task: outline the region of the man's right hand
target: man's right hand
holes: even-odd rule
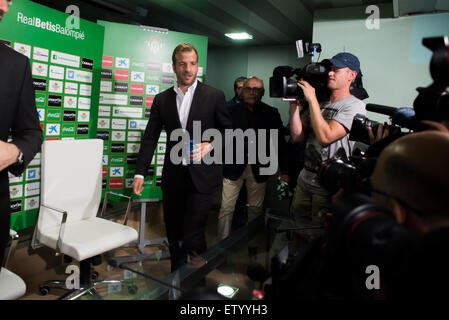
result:
[[[142,178],[136,178],[138,177],[134,178],[134,179],[132,187],[133,187],[133,191],[136,195],[141,196],[141,192],[143,191],[143,187],[144,179]]]

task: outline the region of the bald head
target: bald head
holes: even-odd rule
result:
[[[411,207],[425,214],[424,220],[432,222],[449,219],[449,134],[444,132],[426,131],[404,136],[387,146],[381,154],[377,162],[372,178],[373,187],[378,189],[405,202]]]

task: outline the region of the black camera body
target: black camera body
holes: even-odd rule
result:
[[[323,101],[328,98],[330,93],[327,87],[327,78],[329,70],[329,67],[322,63],[311,63],[302,68],[295,68],[288,66],[278,66],[273,71],[273,75],[269,80],[270,97],[277,98],[285,98],[298,97],[303,100],[304,96],[301,88],[297,85],[297,80],[302,79],[311,84],[316,90],[317,97],[319,101]],[[297,75],[295,79],[290,78],[295,75]]]

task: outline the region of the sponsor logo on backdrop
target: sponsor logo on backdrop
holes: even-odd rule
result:
[[[75,125],[73,124],[63,124],[62,131],[62,135],[65,136],[72,136],[76,134],[75,129]]]
[[[112,70],[110,69],[102,69],[101,72],[101,78],[104,79],[111,79],[112,81]]]
[[[145,130],[146,127],[148,123],[148,120],[129,120],[128,128],[132,130]]]
[[[81,68],[91,70],[93,70],[94,62],[94,60],[86,58],[82,58],[82,63]]]
[[[128,143],[127,146],[127,153],[138,153],[140,149],[140,143]]]
[[[65,84],[65,94],[76,95],[78,94],[78,85],[77,83],[67,82]]]
[[[53,80],[49,80],[49,87],[48,91],[50,92],[59,93],[63,93],[63,82],[61,81]]]
[[[91,103],[91,102],[90,98],[83,97],[79,97],[78,100],[78,109],[90,109]]]
[[[159,93],[159,85],[146,85],[146,95],[155,95]]]
[[[87,124],[78,124],[77,127],[77,134],[80,135],[87,135],[89,132],[89,125]]]
[[[60,124],[48,123],[46,125],[46,135],[49,136],[56,136],[60,134]]]
[[[102,181],[102,189],[106,189],[107,187],[107,181],[108,180],[104,179]]]
[[[113,165],[124,165],[125,163],[124,157],[122,156],[111,156],[110,160],[110,164]]]
[[[74,69],[67,68],[66,73],[66,79],[68,80],[72,80],[80,82],[83,82],[92,83],[92,81],[93,73],[89,71],[76,70]]]
[[[165,153],[166,151],[166,144],[158,144],[158,147],[157,152],[160,153]]]
[[[73,55],[60,52],[52,50],[51,55],[51,63],[54,63],[67,66],[79,68],[80,66],[80,57],[78,56]]]
[[[40,29],[41,30],[46,30],[52,32],[58,33],[65,36],[72,37],[77,40],[84,40],[85,38],[84,31],[76,31],[66,26],[62,26],[59,24],[55,24],[51,21],[47,20],[47,21],[43,20],[38,17],[34,16],[25,16],[20,10],[17,14],[17,22]]]
[[[108,170],[106,166],[103,166],[102,171],[102,177],[107,177],[108,175]]]
[[[90,85],[84,84],[80,84],[79,93],[80,95],[87,96],[91,96],[92,90],[92,86]]]
[[[172,66],[172,63],[162,63],[162,72],[167,73],[174,73]]]
[[[117,57],[115,59],[115,67],[118,68],[122,68],[129,69],[130,64],[130,60],[129,58]]]
[[[122,94],[114,94],[100,93],[100,100],[99,98],[100,104],[119,105],[127,105],[128,103],[128,95]]]
[[[10,199],[19,198],[23,196],[23,185],[14,185],[9,187],[10,193]]]
[[[137,162],[137,156],[127,156],[126,159],[127,159],[126,162],[128,164],[136,164]]]
[[[109,117],[111,114],[111,107],[109,106],[99,106],[98,116],[104,116]]]
[[[113,116],[116,117],[136,118],[142,118],[142,115],[143,111],[141,108],[125,107],[113,107]]]
[[[148,70],[151,71],[157,72],[161,72],[162,68],[160,63],[154,62],[149,62],[147,66]]]
[[[47,77],[48,73],[48,65],[43,63],[41,63],[33,62],[32,67],[32,75],[40,76],[43,77]]]
[[[24,44],[16,42],[14,44],[14,50],[30,58],[31,54],[31,46]]]
[[[52,65],[50,67],[49,77],[55,79],[63,80],[64,79],[65,69],[66,68],[58,66]]]
[[[112,141],[125,141],[126,139],[126,135],[125,131],[112,131],[111,133],[112,137]]]
[[[130,96],[130,105],[137,106],[142,106],[143,104],[143,97],[141,96]]]
[[[32,183],[29,183],[25,184],[25,197],[30,196],[38,195],[40,192],[40,182],[36,182]]]
[[[156,178],[156,180],[155,184],[157,187],[161,186],[162,182],[162,179],[160,178]],[[161,166],[160,168],[162,168]],[[159,170],[159,167],[158,168]]]
[[[74,111],[64,110],[63,113],[63,121],[76,121],[76,111]]]
[[[122,189],[123,187],[123,179],[109,179],[109,185],[110,189]]]
[[[108,155],[103,155],[102,159],[102,163],[103,165],[107,165],[108,163]]]
[[[165,156],[163,155],[157,155],[157,159],[156,161],[158,165],[163,165],[164,163]]]
[[[33,60],[43,61],[44,62],[48,62],[49,58],[49,50],[47,49],[36,47],[34,47],[33,52]]]
[[[156,36],[152,36],[149,40],[145,40],[145,43],[149,48],[152,53],[156,55],[157,54],[165,47],[165,44]]]
[[[9,184],[10,183],[15,183],[22,182],[23,180],[23,176],[21,175],[17,177],[12,174],[8,171]]]
[[[109,131],[97,131],[97,138],[99,139],[103,139],[101,140],[108,141],[109,139],[109,135],[110,137]]]
[[[125,144],[118,144],[112,143],[111,146],[111,152],[114,153],[124,153],[125,151]]]
[[[40,153],[37,153],[35,157],[33,159],[28,165],[31,166],[40,165],[41,155]]]
[[[112,92],[112,81],[103,81],[103,79],[100,83],[100,91],[103,92]]]
[[[110,119],[106,118],[98,118],[98,122],[97,126],[102,129],[109,129],[110,127]]]
[[[129,81],[129,71],[125,70],[115,70],[114,75],[114,80],[125,81]]]
[[[141,68],[141,69],[145,68],[145,65],[143,61],[133,61],[131,66],[134,68]]]
[[[111,128],[114,129],[121,130],[125,130],[126,128],[127,123],[126,119],[112,119],[112,123]]]
[[[131,74],[131,81],[136,82],[144,82],[145,80],[145,73],[143,72],[132,71]]]
[[[115,82],[114,85],[114,92],[118,92],[127,93],[128,91],[128,83],[122,82]]]
[[[38,93],[36,93],[35,96],[35,102],[37,106],[45,106],[46,104],[46,96]]]
[[[26,181],[39,180],[40,178],[40,168],[30,168],[26,169]]]
[[[61,119],[61,111],[59,110],[54,110],[48,109],[47,112],[47,120],[50,121],[60,121]]]
[[[167,75],[163,75],[162,78],[161,82],[164,84],[171,84],[171,85],[175,83],[175,79],[174,76]]]
[[[148,96],[146,96],[145,99],[145,106],[150,107],[152,106],[154,99],[154,97]]]
[[[13,213],[22,211],[22,200],[15,200],[10,202],[10,212]]]
[[[45,79],[33,78],[32,80],[33,82],[34,90],[39,91],[46,91],[47,87],[47,80]]]
[[[146,81],[149,82],[155,83],[160,82],[160,77],[158,75],[152,74],[148,74],[147,72]]]
[[[64,108],[76,108],[77,106],[77,97],[71,96],[65,96],[64,99]]]
[[[110,167],[110,176],[113,177],[123,177],[124,175],[124,167]]]
[[[145,110],[144,117],[149,119],[151,114],[151,109],[149,108],[145,108]]]
[[[90,118],[90,112],[88,111],[78,111],[78,122],[89,122]]]
[[[38,116],[40,121],[44,121],[45,119],[44,120],[45,109],[38,108],[40,109],[37,109]]]
[[[125,180],[125,187],[128,188],[132,188],[133,180],[134,179],[128,179],[130,178],[126,179]]]
[[[62,105],[62,96],[58,95],[48,95],[48,106],[51,107],[61,107]]]
[[[131,82],[130,93],[135,94],[144,94],[144,84],[140,84],[132,83]]]
[[[39,197],[33,197],[31,198],[26,198],[25,201],[25,211],[33,210],[34,209],[38,209],[39,207]]]
[[[107,67],[113,67],[113,57],[111,56],[103,56],[102,61],[102,66]]]
[[[139,131],[130,131],[128,132],[128,136],[127,140],[130,141],[141,141],[141,132]]]

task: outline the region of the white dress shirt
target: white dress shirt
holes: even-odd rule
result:
[[[197,79],[187,90],[185,95],[179,87],[177,82],[173,89],[177,95],[176,97],[176,101],[179,118],[181,126],[185,131],[187,122],[193,98],[197,85]],[[183,165],[187,165],[187,159],[183,158],[182,163]],[[141,175],[137,174],[133,178],[145,178]]]

